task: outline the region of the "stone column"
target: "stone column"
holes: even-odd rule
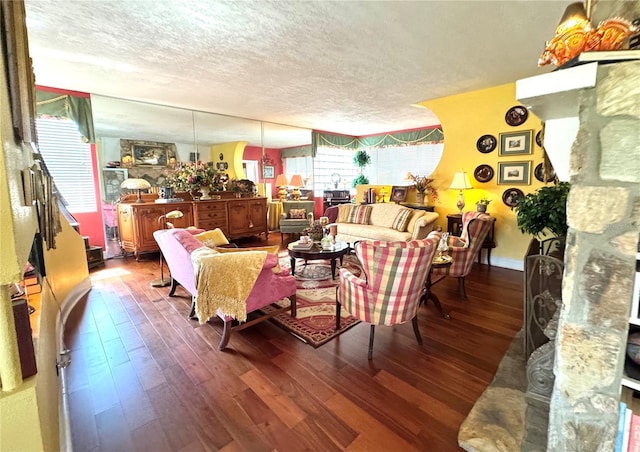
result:
[[[572,185],[567,206],[569,229],[565,254],[565,272],[563,284],[563,303],[556,342],[555,383],[550,406],[548,451],[594,450],[613,451],[615,442],[621,384],[628,329],[628,321],[635,270],[635,257],[640,228],[640,61],[599,65],[596,88],[583,90],[580,96],[580,128],[572,149],[570,167]]]

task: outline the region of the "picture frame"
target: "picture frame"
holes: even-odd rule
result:
[[[405,201],[408,189],[408,187],[404,186],[392,186],[391,196],[390,200],[394,202],[399,203]]]
[[[105,168],[102,170],[103,192],[103,198],[106,203],[114,203],[118,201],[121,193],[120,186],[121,183],[128,178],[128,170],[125,168]]]
[[[133,166],[167,166],[169,161],[169,153],[171,149],[171,145],[163,144],[147,144],[133,143],[131,146],[131,154],[133,158]]]
[[[533,130],[521,130],[521,131],[505,133],[500,133],[500,143],[499,156],[524,155],[533,153],[531,143]]]
[[[275,167],[270,165],[263,165],[263,178],[266,179],[274,179],[275,177]]]
[[[530,185],[531,161],[518,161],[514,162],[498,162],[498,184],[517,184]]]

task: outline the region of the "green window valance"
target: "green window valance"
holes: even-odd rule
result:
[[[325,133],[314,131],[312,133],[312,156],[316,155],[318,147],[324,147],[339,148],[349,150],[357,150],[367,148],[374,148],[397,147],[433,143],[442,143],[444,139],[444,135],[441,126],[428,128],[409,131],[393,133],[388,133],[363,137],[358,137]]]
[[[281,149],[281,158],[291,158],[304,157],[308,157],[312,156],[312,145],[308,144],[309,145],[298,146],[287,148]]]
[[[95,139],[92,114],[91,103],[89,98],[51,92],[36,89],[36,113],[38,117],[43,116],[47,116],[70,119],[77,124],[78,129],[84,138],[85,142],[94,143]]]

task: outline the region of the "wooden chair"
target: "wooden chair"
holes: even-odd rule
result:
[[[336,290],[336,329],[340,329],[340,313],[342,305],[354,317],[371,324],[368,359],[372,359],[375,325],[392,325],[405,323],[411,319],[417,342],[422,345],[422,339],[418,327],[417,314],[425,281],[431,266],[438,242],[436,238],[420,240],[391,242],[373,241],[362,241],[355,244],[355,251],[362,264],[366,279],[358,278],[345,269],[340,269],[339,278],[339,285]]]

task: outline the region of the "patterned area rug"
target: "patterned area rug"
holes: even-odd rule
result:
[[[338,275],[335,280],[331,280],[330,265],[321,261],[309,261],[301,278],[297,278],[297,317],[293,319],[287,311],[269,319],[302,341],[311,345],[316,348],[324,344],[360,322],[342,309],[341,316],[341,329],[336,332],[335,327],[335,298]],[[343,266],[359,277],[362,273],[362,270],[355,256],[350,255],[344,257]],[[289,256],[285,253],[280,256],[280,264],[282,268],[290,268]],[[302,279],[310,276],[319,277],[324,274],[324,279]],[[262,310],[266,313],[271,312],[274,308],[268,307]],[[301,260],[299,270],[296,264],[296,272],[303,269]],[[288,304],[288,299],[283,303]]]

